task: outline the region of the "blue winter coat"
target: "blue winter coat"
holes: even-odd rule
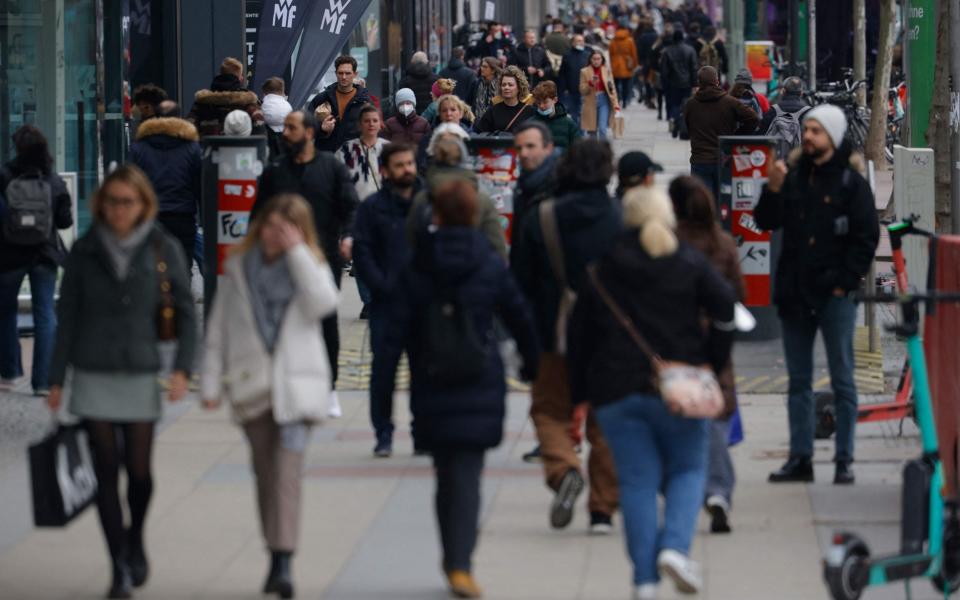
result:
[[[414,420],[413,432],[416,447],[429,450],[439,448],[493,448],[502,441],[506,389],[504,368],[494,331],[494,316],[498,316],[516,340],[524,364],[523,375],[529,379],[535,375],[539,352],[535,328],[531,313],[505,263],[479,231],[468,227],[445,227],[422,239],[402,281],[402,292],[392,306],[386,338],[387,351],[399,354],[402,349],[407,349],[411,367],[411,403]],[[426,374],[423,321],[427,309],[443,289],[454,288],[462,307],[471,315],[475,333],[486,343],[486,367],[482,376],[472,384],[455,387],[441,387]]]
[[[202,159],[197,129],[187,120],[176,118],[153,118],[142,122],[137,131],[137,140],[130,148],[129,161],[144,171],[157,191],[160,213],[174,213],[195,214],[200,200]]]

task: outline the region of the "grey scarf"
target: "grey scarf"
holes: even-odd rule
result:
[[[243,267],[250,293],[253,312],[259,333],[268,351],[272,354],[279,336],[281,325],[288,306],[295,292],[295,286],[284,255],[269,263],[266,261],[260,248],[256,248],[246,253],[243,259]]]
[[[148,220],[132,230],[130,234],[124,238],[120,239],[109,226],[102,224],[97,224],[95,230],[109,257],[116,274],[120,280],[125,280],[129,272],[134,255],[153,230],[154,226],[154,220]]]

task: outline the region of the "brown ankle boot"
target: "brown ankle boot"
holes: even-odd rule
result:
[[[462,598],[481,598],[482,592],[470,573],[462,570],[454,570],[447,573],[448,582],[452,593],[457,597]]]

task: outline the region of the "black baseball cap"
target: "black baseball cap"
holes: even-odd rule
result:
[[[643,152],[637,151],[632,151],[623,155],[618,164],[618,171],[619,185],[622,187],[639,184],[650,172],[662,172],[663,168],[660,164],[653,162],[648,155]]]

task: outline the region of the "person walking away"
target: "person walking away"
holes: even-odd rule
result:
[[[653,162],[647,154],[639,151],[630,151],[621,157],[618,164],[618,183],[616,196],[621,202],[627,192],[634,189],[639,189],[649,192],[655,188],[655,174],[663,171],[662,165]]]
[[[478,539],[481,483],[485,451],[502,443],[505,412],[505,373],[497,343],[494,322],[497,318],[515,339],[523,362],[519,375],[527,381],[536,375],[538,352],[536,332],[530,312],[507,267],[481,233],[473,227],[478,209],[477,189],[465,180],[451,180],[434,191],[433,206],[436,229],[419,243],[413,260],[402,278],[402,290],[388,320],[387,346],[394,355],[406,347],[410,357],[411,393],[415,445],[432,453],[436,478],[435,505],[442,549],[442,567],[452,593],[461,598],[480,598],[481,591],[473,576],[472,557]]]
[[[352,240],[349,236],[358,202],[357,193],[346,168],[332,153],[317,151],[314,138],[319,131],[319,124],[311,112],[293,111],[285,119],[284,141],[287,151],[283,157],[266,168],[259,181],[258,194],[250,215],[252,220],[272,197],[282,194],[296,194],[304,197],[312,209],[315,229],[320,237],[321,247],[339,288],[345,263],[352,258]],[[339,329],[337,315],[333,314],[322,320],[322,331],[331,369],[331,390],[317,389],[318,394],[330,393],[330,406],[340,406],[336,391],[339,351]]]
[[[673,36],[673,42],[664,48],[661,58],[660,68],[667,109],[667,117],[670,123],[670,131],[674,138],[680,137],[687,132],[688,123],[682,121],[684,106],[692,92],[692,88],[697,87],[697,71],[699,64],[699,58],[691,46],[685,43],[682,30],[675,30]]]
[[[236,109],[250,113],[257,110],[259,102],[256,94],[246,89],[244,83],[244,66],[237,58],[227,57],[221,65],[220,74],[215,77],[209,89],[200,90],[196,93],[193,106],[187,118],[197,129],[201,138],[214,135],[222,135],[224,122],[228,114]]]
[[[581,128],[588,136],[607,139],[607,129],[613,125],[615,113],[620,107],[617,93],[612,74],[606,63],[606,58],[602,52],[594,50],[590,58],[590,64],[581,70],[580,83],[580,92],[583,99],[583,110],[581,118]]]
[[[359,112],[362,107],[373,102],[373,98],[365,87],[358,85],[355,81],[357,77],[357,61],[351,56],[338,56],[334,62],[337,81],[315,96],[307,110],[320,124],[314,140],[318,150],[332,153],[339,149],[345,141],[359,137]],[[322,230],[320,234],[323,239]]]
[[[758,119],[763,116],[764,112],[762,109],[756,93],[752,87],[752,76],[748,69],[742,69],[736,76],[734,84],[729,93],[730,95],[738,100],[758,115]]]
[[[572,47],[564,56],[560,68],[557,83],[561,101],[571,118],[579,125],[581,124],[582,102],[582,96],[580,90],[581,71],[589,65],[591,55],[593,50],[586,46],[584,35],[577,34],[572,37]]]
[[[530,106],[533,99],[529,92],[529,88],[526,78],[516,66],[510,66],[502,71],[499,81],[500,96],[494,99],[493,104],[476,122],[475,129],[478,133],[511,133],[524,121],[533,117],[537,110]]]
[[[71,368],[69,412],[81,420],[89,436],[97,482],[96,506],[112,564],[112,579],[108,598],[131,598],[131,588],[145,585],[150,571],[145,548],[144,527],[154,484],[150,467],[155,425],[162,415],[161,387],[158,378],[162,361],[156,344],[170,336],[178,341],[172,374],[168,378],[169,400],[178,401],[186,394],[196,346],[197,318],[185,259],[180,244],[155,223],[159,203],[148,179],[138,167],[124,164],[108,176],[92,198],[93,226],[74,244],[66,260],[57,309],[59,326],[50,370],[48,406],[53,412],[60,411],[67,369]],[[118,470],[122,463],[127,474],[127,511],[121,505],[118,487]],[[160,309],[173,309],[173,317],[157,317]],[[124,524],[124,511],[129,515],[129,522]]]
[[[655,56],[654,47],[658,43],[659,37],[650,18],[642,18],[638,28],[635,33],[635,43],[638,58],[641,68],[640,76],[642,81],[643,99],[645,106],[651,109],[656,108],[655,99],[657,95],[654,75],[658,73],[659,58]]]
[[[386,139],[393,142],[402,143],[416,146],[422,138],[429,135],[431,127],[427,120],[417,114],[416,109],[417,100],[412,90],[408,88],[402,88],[394,95],[398,113],[386,120],[383,134]]]
[[[590,401],[613,455],[621,494],[627,552],[633,565],[634,599],[649,600],[657,597],[657,581],[662,577],[672,579],[679,593],[699,593],[702,584],[697,565],[688,557],[702,500],[707,467],[708,421],[674,414],[660,395],[651,361],[623,324],[625,318],[659,357],[696,365],[710,365],[718,372],[729,360],[733,329],[734,301],[732,290],[701,253],[677,239],[673,229],[675,220],[669,200],[662,194],[644,194],[638,189],[625,195],[623,215],[626,231],[616,237],[611,248],[597,263],[591,279],[580,288],[571,323],[569,355],[571,390],[574,401]],[[658,492],[663,495],[665,505],[662,523],[658,521]],[[708,330],[702,327],[703,315],[712,323]]]
[[[478,81],[478,77],[477,72],[465,65],[465,59],[466,53],[463,47],[459,46],[451,50],[451,58],[446,67],[440,72],[439,77],[442,78],[451,79],[456,82],[453,91],[460,99],[468,105],[473,105],[477,89]]]
[[[511,269],[533,309],[543,354],[531,392],[532,402],[530,411],[540,445],[546,485],[555,493],[550,510],[550,524],[557,529],[568,526],[573,517],[576,500],[585,486],[579,458],[569,432],[574,412],[567,376],[569,368],[565,332],[570,309],[571,291],[576,294],[585,286],[586,266],[607,252],[621,228],[620,211],[606,190],[613,171],[613,153],[608,143],[600,140],[585,139],[574,143],[560,159],[556,170],[559,195],[555,200],[544,200],[519,223],[521,235],[513,249]],[[587,437],[592,448],[588,461],[590,487],[589,509],[591,516],[591,529],[599,534],[611,531],[611,517],[618,504],[616,478],[609,449],[591,412],[587,420]]]
[[[715,27],[711,25],[704,28],[704,32],[702,40],[703,44],[698,55],[700,59],[700,66],[710,66],[716,69],[721,76],[721,83],[723,80],[723,75],[728,72],[728,68],[729,58],[723,41],[719,37]]]
[[[658,113],[657,117],[658,121],[663,119],[663,110],[665,106],[665,89],[666,85],[663,79],[661,68],[663,55],[665,48],[672,44],[672,25],[666,24],[664,27],[664,33],[660,35],[652,47],[648,62],[651,73],[649,79],[654,89],[656,96],[656,108]],[[669,121],[669,109],[667,109],[667,117]]]
[[[720,88],[719,83],[719,75],[714,67],[703,67],[698,72],[699,89],[692,99],[685,105],[683,117],[690,135],[691,162],[691,173],[703,180],[718,202],[720,197],[719,168],[722,159],[720,149],[719,136],[748,135],[756,130],[759,118],[755,112]]]
[[[57,231],[74,225],[71,198],[64,182],[52,169],[53,163],[47,140],[41,131],[33,125],[24,125],[17,129],[12,138],[16,156],[0,170],[0,290],[0,389],[12,389],[23,375],[22,356],[18,330],[19,294],[24,278],[29,279],[34,335],[31,387],[36,396],[47,395],[50,387],[50,366],[57,326],[54,302],[58,268],[65,262],[66,251]]]
[[[579,126],[570,117],[563,105],[559,102],[556,84],[551,81],[544,81],[537,85],[533,92],[534,103],[538,109],[534,119],[544,123],[550,131],[555,145],[562,152],[582,136]]]
[[[168,99],[166,91],[156,85],[148,83],[137,87],[134,91],[132,101],[134,105],[139,113],[141,123],[145,121],[160,115],[161,113],[160,105]]]
[[[790,427],[790,456],[785,466],[770,475],[770,482],[813,482],[814,474],[812,465],[815,411],[812,388],[813,347],[818,329],[823,336],[834,397],[837,425],[834,484],[851,484],[855,481],[852,467],[858,402],[854,375],[853,339],[857,309],[853,298],[874,257],[880,234],[872,192],[861,173],[864,163],[844,139],[848,124],[841,108],[822,104],[805,113],[802,148],[791,153],[787,163],[777,160],[755,210],[756,225],[765,230],[783,229],[783,247],[777,268],[774,295],[782,325],[784,349],[789,378],[788,412]]]
[[[481,62],[479,73],[480,75],[473,105],[473,111],[478,121],[493,104],[494,99],[499,94],[498,89],[499,79],[502,71],[498,60],[492,57],[486,57]]]
[[[414,53],[406,72],[399,82],[399,89],[407,88],[413,91],[415,95],[415,105],[418,109],[417,114],[424,112],[432,101],[431,90],[438,77],[431,69],[428,56],[425,52],[419,51]]]
[[[271,158],[279,156],[283,149],[282,134],[284,121],[289,113],[292,112],[292,108],[285,95],[285,81],[279,77],[271,77],[262,85],[263,99],[260,109],[263,113]]]
[[[609,48],[611,70],[614,78],[618,96],[624,109],[628,106],[632,97],[632,92],[634,72],[639,68],[639,59],[636,44],[627,27],[620,26],[617,30]]]
[[[336,311],[338,292],[331,269],[319,247],[309,205],[301,196],[282,194],[272,198],[251,223],[246,237],[224,264],[224,276],[207,324],[206,345],[201,381],[203,404],[207,410],[215,410],[226,397],[249,442],[262,532],[271,560],[263,594],[277,593],[282,599],[295,597],[290,561],[297,548],[300,528],[302,470],[311,428],[329,414],[328,397],[317,395],[316,390],[329,388],[331,375],[326,349],[316,329],[320,320]],[[252,371],[263,375],[250,377]]]
[[[672,205],[677,218],[677,236],[707,257],[710,263],[731,287],[736,301],[744,301],[745,289],[737,244],[733,237],[722,229],[716,216],[715,201],[709,190],[699,179],[689,176],[680,176],[672,181],[669,188]],[[715,533],[729,533],[731,529],[729,521],[733,493],[736,480],[733,462],[729,452],[731,418],[737,406],[735,375],[732,357],[716,375],[724,396],[725,408],[723,417],[711,421],[709,431],[707,479],[704,495],[704,507],[711,516],[710,532]],[[710,327],[706,322],[705,329]]]
[[[442,96],[454,94],[456,83],[454,80],[441,78],[434,83],[431,92],[431,96],[432,100],[430,104],[421,116],[433,127],[437,125],[439,118],[437,101]]]
[[[537,43],[537,33],[531,29],[524,32],[524,41],[513,49],[512,54],[508,62],[512,65],[517,66],[525,75],[531,89],[545,79],[552,79],[553,74],[550,62],[547,56],[545,48]]]
[[[384,183],[380,191],[369,197],[358,209],[353,231],[354,243],[354,264],[359,280],[364,281],[369,290],[370,300],[369,322],[373,360],[370,384],[370,415],[376,438],[374,456],[385,458],[392,455],[394,374],[400,353],[391,353],[385,345],[390,312],[393,303],[400,302],[398,285],[401,275],[409,260],[409,249],[405,236],[405,226],[415,195],[422,185],[418,177],[414,147],[401,143],[387,145],[382,154],[381,171]]]
[[[200,148],[198,131],[189,121],[178,118],[163,117],[151,119],[141,124],[137,131],[136,138],[130,149],[129,162],[140,168],[148,177],[158,198],[159,212],[156,219],[181,245],[189,267],[194,251],[201,192],[202,153]],[[235,111],[246,118],[248,130],[250,125],[249,117],[245,111]]]
[[[790,152],[801,145],[802,139],[802,118],[811,107],[802,98],[803,82],[799,77],[788,77],[782,85],[779,101],[769,110],[765,113],[758,129],[764,135],[777,138],[777,155],[781,158],[787,157]]]

